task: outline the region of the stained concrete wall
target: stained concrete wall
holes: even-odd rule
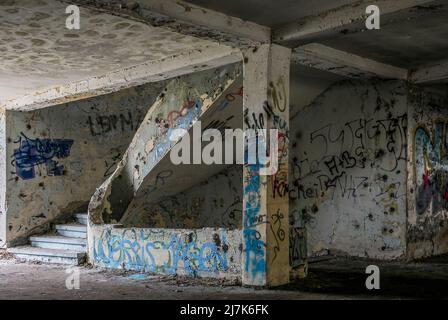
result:
[[[408,171],[409,175],[408,182],[408,232],[407,236],[408,244],[408,258],[418,258],[440,254],[448,252],[448,139],[448,108],[448,87],[418,89],[414,88],[410,91],[409,100],[409,152]]]
[[[295,247],[306,241],[309,256],[331,253],[386,259],[402,257],[406,251],[406,158],[407,136],[407,92],[404,84],[397,82],[352,82],[344,81],[331,86],[308,106],[291,118],[290,169],[290,190],[291,212],[294,226],[305,228],[306,234],[305,239],[298,240],[298,244],[291,243],[290,251],[299,250]],[[301,254],[292,252],[292,257],[297,257]]]
[[[6,163],[2,168],[6,173],[6,198],[2,198],[2,205],[7,204],[6,239],[10,245],[25,240],[28,235],[41,231],[48,227],[48,223],[73,212],[86,211],[88,202],[96,188],[113,172],[121,156],[128,146],[143,117],[156,98],[164,84],[158,83],[133,88],[107,95],[28,112],[6,111],[6,151],[4,155]]]

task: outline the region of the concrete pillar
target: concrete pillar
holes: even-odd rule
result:
[[[242,280],[244,285],[263,286],[275,286],[284,284],[289,282],[289,226],[288,217],[289,213],[288,182],[288,142],[289,120],[289,75],[291,50],[277,45],[266,44],[243,51],[244,63],[244,129],[266,129],[269,138],[269,129],[278,129],[278,170],[275,174],[267,175],[260,174],[261,165],[244,163],[243,172],[243,247]],[[245,150],[247,156],[251,142],[246,140]],[[269,151],[270,143],[268,137],[266,145]]]

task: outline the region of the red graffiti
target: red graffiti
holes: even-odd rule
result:
[[[243,97],[243,87],[241,87],[238,92],[234,93],[230,93],[226,95],[226,100],[230,102],[234,101],[235,100],[237,96]]]
[[[430,184],[430,179],[428,175],[424,174],[423,175],[423,183],[425,188],[429,186]]]
[[[167,117],[167,121],[172,128],[173,123],[180,117],[186,115],[188,110],[192,108],[195,104],[197,102],[189,100],[185,102],[180,111],[175,110],[170,112]]]

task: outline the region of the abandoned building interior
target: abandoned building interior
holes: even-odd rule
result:
[[[272,1],[266,0],[200,0],[180,1],[162,0],[114,1],[101,0],[1,0],[0,13],[0,247],[24,260],[75,265],[87,262],[96,267],[199,277],[237,279],[244,285],[274,287],[306,275],[308,260],[331,255],[377,259],[384,261],[410,261],[448,253],[448,85],[448,2],[440,0],[329,0],[319,1],[297,0]],[[272,175],[260,175],[260,164],[173,164],[170,155],[180,139],[172,139],[177,128],[191,134],[201,122],[200,133],[207,129],[278,129],[278,171]],[[380,29],[366,29],[366,7],[373,2],[380,10]],[[80,10],[80,29],[68,29],[66,7],[75,4]]]

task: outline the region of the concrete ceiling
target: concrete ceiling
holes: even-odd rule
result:
[[[321,43],[337,49],[349,52],[381,62],[400,67],[410,69],[431,65],[437,62],[447,59],[448,49],[448,5],[443,6],[435,6],[425,14],[418,17],[418,19],[412,19],[383,25],[380,30],[375,30],[343,35],[322,41]],[[416,9],[419,10],[429,10],[427,9]]]
[[[270,27],[275,27],[284,24],[297,21],[306,16],[318,14],[327,10],[333,9],[343,5],[349,4],[358,1],[356,0],[275,0],[228,0],[224,1],[220,0],[187,0],[188,2],[210,9],[217,11],[246,20]]]
[[[146,62],[154,61],[195,49],[201,49],[220,46],[217,42],[202,40],[198,38],[173,32],[163,27],[155,27],[134,20],[81,7],[81,30],[69,30],[65,28],[66,15],[65,10],[67,4],[56,0],[0,0],[0,104],[6,100],[55,85],[62,85],[100,75]],[[434,7],[425,14],[416,19],[402,20],[382,26],[381,30],[343,34],[326,39],[320,39],[319,42],[330,47],[388,64],[408,69],[429,65],[445,59],[448,51],[448,5]],[[348,4],[356,2],[356,0],[322,0],[318,1],[300,0],[226,0],[189,0],[189,2],[263,25],[274,27],[300,21],[304,17],[317,14]]]
[[[218,45],[219,44],[172,32],[162,28],[157,28],[135,21],[87,9],[81,7],[81,30],[68,30],[65,26],[67,15],[65,11],[67,5],[56,0],[0,0],[0,102],[43,88],[77,81],[141,63],[160,59],[194,49],[199,49]]]
[[[408,69],[412,69],[433,64],[446,59],[448,51],[448,0],[437,0],[427,6],[418,6],[414,9],[421,12],[417,14],[417,18],[401,19],[396,19],[392,16],[386,24],[381,26],[381,30],[376,30],[346,34],[332,35],[327,39],[317,41],[330,47],[388,64]],[[299,0],[229,0],[225,1],[217,0],[186,0],[190,2],[211,9],[274,28],[291,23],[298,23],[305,17],[321,14],[331,9],[357,2],[352,0],[325,0],[321,1]]]

